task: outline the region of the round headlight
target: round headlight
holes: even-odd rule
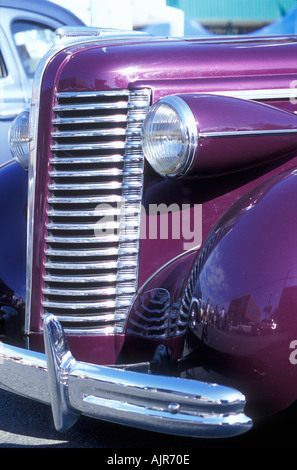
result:
[[[13,156],[19,163],[23,168],[27,169],[29,161],[29,122],[30,114],[27,110],[20,113],[14,120],[11,125],[9,134],[9,138],[10,148]]]
[[[181,177],[188,173],[193,163],[198,144],[198,134],[196,120],[190,108],[184,100],[177,96],[168,96],[155,103],[150,109],[144,121],[141,136],[144,155],[155,171],[163,176],[172,177]]]

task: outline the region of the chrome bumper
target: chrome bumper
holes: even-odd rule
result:
[[[160,376],[127,370],[119,368],[94,365],[76,361],[69,350],[65,334],[60,324],[53,315],[48,315],[44,322],[45,354],[37,353],[0,343],[0,386],[19,394],[51,405],[56,429],[64,432],[76,422],[80,414],[151,431],[184,436],[214,438],[238,435],[250,429],[252,422],[244,413],[245,397],[236,390],[223,386],[174,377]]]

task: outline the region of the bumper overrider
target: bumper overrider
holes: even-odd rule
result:
[[[44,320],[45,354],[30,351],[0,343],[0,385],[4,388],[26,397],[51,405],[55,427],[60,431],[65,431],[71,427],[81,415],[152,431],[183,436],[213,438],[234,436],[245,432],[251,428],[252,420],[244,414],[245,397],[235,389],[219,385],[175,377],[156,375],[128,370],[124,367],[111,367],[89,364],[75,360],[70,351],[64,331],[57,319],[52,315],[47,315]]]

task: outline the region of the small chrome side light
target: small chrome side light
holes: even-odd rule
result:
[[[13,156],[24,169],[28,170],[29,160],[29,128],[30,114],[28,110],[25,110],[15,117],[11,125],[9,135],[9,140],[11,152]]]

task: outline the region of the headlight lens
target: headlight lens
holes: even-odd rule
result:
[[[196,153],[198,142],[198,134],[196,121],[191,110],[185,101],[181,98],[177,96],[169,96],[162,99],[152,106],[147,115],[143,124],[142,131],[142,141],[143,151],[145,156],[155,171],[164,176],[171,177],[180,177],[185,175],[191,167]]]
[[[30,114],[27,110],[20,113],[14,120],[11,125],[10,130],[9,136],[10,148],[13,156],[20,164],[23,168],[27,169],[29,161],[29,124]]]

